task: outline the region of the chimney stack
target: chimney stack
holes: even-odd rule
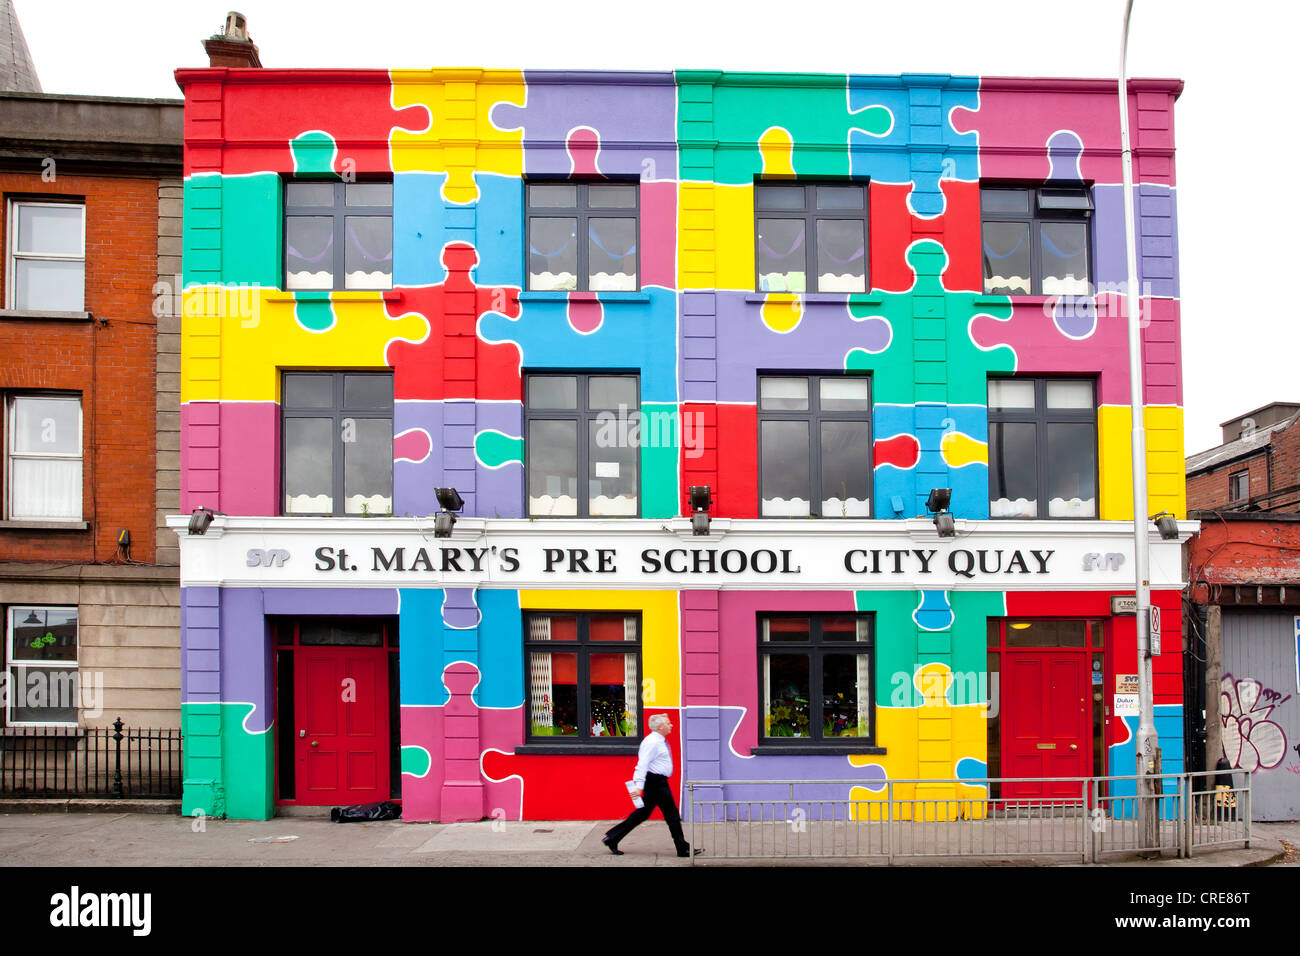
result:
[[[227,16],[223,33],[214,35],[202,42],[209,57],[211,67],[227,67],[262,68],[257,46],[252,42],[248,34],[246,17],[239,12],[231,11]]]

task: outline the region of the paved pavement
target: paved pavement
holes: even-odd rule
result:
[[[599,841],[610,822],[488,822],[449,824],[379,822],[368,824],[334,824],[322,816],[282,817],[269,821],[193,820],[176,815],[138,812],[13,812],[11,803],[0,816],[0,862],[9,866],[323,866],[690,866],[690,861],[675,857],[665,825],[656,818],[639,827],[621,844],[625,856],[612,856]],[[1151,861],[1119,860],[1109,865],[1152,867],[1246,866],[1297,865],[1300,846],[1300,823],[1254,825],[1253,847],[1203,852],[1190,859],[1165,858]],[[905,860],[922,865],[994,863],[1040,866],[1077,865],[1078,859],[1056,858],[1004,861],[991,859]],[[859,858],[822,861],[792,858],[794,864],[880,865],[881,859]],[[744,865],[755,861],[709,859],[707,855],[696,860],[701,865]]]

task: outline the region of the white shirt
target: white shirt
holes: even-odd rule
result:
[[[637,789],[644,790],[647,773],[654,773],[669,777],[673,771],[673,764],[670,750],[664,737],[657,731],[652,731],[643,740],[639,748],[638,760],[634,773],[633,781]]]

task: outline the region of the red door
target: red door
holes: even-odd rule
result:
[[[390,799],[387,651],[382,647],[320,646],[299,648],[294,655],[295,711],[296,802],[305,805],[348,805]]]
[[[1091,697],[1088,654],[1047,650],[1007,651],[1003,672],[1001,741],[1003,777],[1086,777],[1092,774]],[[1004,798],[1078,798],[1082,793],[1078,782],[1046,782],[1003,785]]]

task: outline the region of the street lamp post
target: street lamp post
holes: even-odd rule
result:
[[[1141,849],[1158,848],[1158,817],[1155,799],[1159,768],[1159,751],[1153,713],[1152,665],[1150,639],[1150,602],[1147,473],[1140,329],[1140,291],[1138,285],[1132,158],[1130,141],[1127,81],[1127,48],[1133,0],[1126,0],[1118,88],[1120,115],[1127,278],[1126,285],[1130,368],[1131,430],[1136,594],[1136,630],[1139,684],[1139,725],[1136,742],[1136,758],[1138,781],[1136,807]]]

